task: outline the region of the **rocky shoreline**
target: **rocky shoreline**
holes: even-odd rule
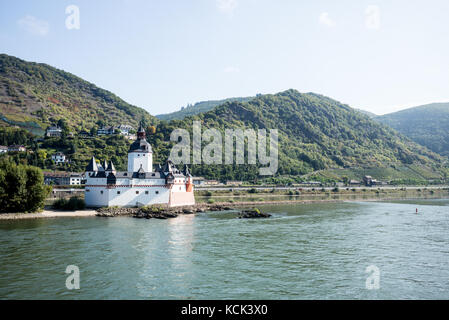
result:
[[[214,211],[226,211],[237,209],[227,205],[216,204],[212,205],[204,204],[199,204],[192,206],[175,207],[161,206],[152,206],[136,208],[123,208],[117,207],[101,208],[97,210],[96,216],[101,217],[132,217],[142,219],[165,219],[174,218],[182,214],[194,214],[199,212]],[[236,214],[240,218],[267,218],[271,216],[271,214],[261,213],[259,209],[252,208],[240,211]]]

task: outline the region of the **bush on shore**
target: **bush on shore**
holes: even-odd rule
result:
[[[73,197],[68,200],[66,199],[60,199],[56,200],[53,204],[53,209],[69,211],[70,210],[81,210],[85,209],[85,202],[84,200],[77,197]]]

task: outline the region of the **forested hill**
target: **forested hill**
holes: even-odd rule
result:
[[[145,118],[148,128],[148,140],[152,144],[156,163],[163,163],[167,158],[171,149],[170,134],[175,128],[185,128],[191,132],[193,120],[200,120],[204,128],[216,128],[222,131],[226,128],[255,128],[278,129],[280,134],[279,163],[278,176],[288,176],[299,181],[306,174],[308,179],[338,180],[344,177],[359,179],[366,173],[385,180],[399,179],[430,180],[442,178],[447,172],[443,166],[446,159],[413,142],[392,129],[351,108],[325,96],[312,93],[301,93],[295,90],[288,90],[277,94],[235,99],[216,106],[221,101],[203,102],[203,107],[210,110],[189,116],[179,120],[162,121],[152,116],[142,109],[128,104],[113,94],[71,74],[44,64],[31,63],[5,55],[0,55],[0,126],[13,127],[17,125],[35,133],[41,133],[48,126],[62,120],[75,135],[68,140],[65,133],[59,138],[48,138],[36,144],[35,139],[13,128],[1,131],[0,136],[3,144],[20,143],[27,141],[26,145],[32,152],[17,156],[20,161],[27,159],[28,163],[45,168],[57,169],[49,157],[56,151],[64,152],[72,160],[59,169],[74,171],[82,171],[92,154],[101,159],[112,159],[120,171],[126,167],[126,157],[129,141],[119,135],[105,136],[92,136],[87,139],[78,134],[82,130],[89,131],[100,125],[137,124],[141,118]],[[245,165],[197,165],[192,168],[195,175],[201,175],[209,179],[232,180],[259,180],[257,167]],[[185,109],[196,109],[192,106]]]
[[[235,98],[231,98],[220,100],[213,100],[198,102],[193,105],[188,105],[180,110],[172,113],[156,115],[157,118],[163,120],[181,120],[188,116],[192,116],[200,113],[209,111],[218,106],[227,102],[245,102],[249,101],[255,97],[237,97]]]
[[[280,162],[279,175],[299,175],[317,171],[325,171],[331,169],[344,169],[357,168],[387,168],[391,171],[402,170],[409,172],[432,172],[430,175],[440,170],[443,159],[438,155],[400,135],[392,129],[380,124],[348,106],[321,95],[310,93],[301,93],[295,90],[289,90],[273,95],[261,95],[247,102],[228,102],[210,111],[180,120],[170,121],[169,128],[180,127],[191,128],[193,120],[202,120],[203,127],[226,128],[230,127],[241,128],[257,128],[278,129],[280,134]],[[213,170],[205,166],[194,168],[196,174],[213,175]],[[233,168],[220,168],[219,173],[224,171],[232,178],[238,179],[238,176],[232,177]],[[169,131],[163,123],[158,129],[159,134],[165,132],[167,140]],[[396,173],[392,175],[397,178],[406,178],[407,174]],[[419,179],[420,173],[413,177]],[[440,177],[437,172],[434,177]]]
[[[73,131],[89,130],[99,122],[106,125],[128,124],[136,126],[141,118],[145,118],[149,124],[156,119],[143,109],[130,105],[115,95],[67,72],[55,68],[48,65],[29,62],[0,53],[0,122],[17,125],[38,134],[42,134],[45,128],[61,119],[65,119]]]
[[[392,127],[414,141],[429,148],[429,149],[442,155],[449,156],[449,103],[434,103],[432,104],[424,105],[377,117],[375,119]]]

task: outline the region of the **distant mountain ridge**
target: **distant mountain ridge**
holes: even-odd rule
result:
[[[106,125],[117,125],[123,123],[132,125],[136,127],[141,118],[151,123],[157,120],[145,110],[129,104],[110,92],[69,73],[44,64],[29,62],[4,54],[0,54],[0,123],[11,125],[17,125],[38,134],[42,134],[45,128],[61,119],[66,119],[71,129],[79,130],[90,130],[99,120]]]
[[[209,111],[218,106],[223,104],[227,102],[248,102],[255,97],[233,97],[235,98],[230,98],[219,100],[211,100],[198,102],[193,105],[189,105],[185,107],[178,111],[170,113],[164,114],[156,115],[157,118],[161,120],[175,120],[173,119],[181,120],[188,116],[192,116],[201,113]]]
[[[433,103],[407,109],[384,115],[375,117],[374,119],[393,128],[417,143],[427,147],[429,149],[444,156],[449,156],[449,103]]]

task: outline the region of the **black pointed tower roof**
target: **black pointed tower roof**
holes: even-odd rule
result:
[[[116,171],[115,167],[112,161],[110,160],[108,163],[108,165],[106,171]]]
[[[139,170],[137,172],[140,174],[146,173],[145,172],[143,168],[141,163]]]
[[[94,172],[98,171],[98,166],[97,166],[95,157],[92,157],[87,167],[86,166],[86,171],[89,172]]]
[[[185,165],[185,167],[183,173],[186,177],[189,176],[191,176],[190,169],[189,171],[188,165]]]
[[[163,172],[173,172],[174,166],[171,160],[167,160],[164,165],[162,169]]]

